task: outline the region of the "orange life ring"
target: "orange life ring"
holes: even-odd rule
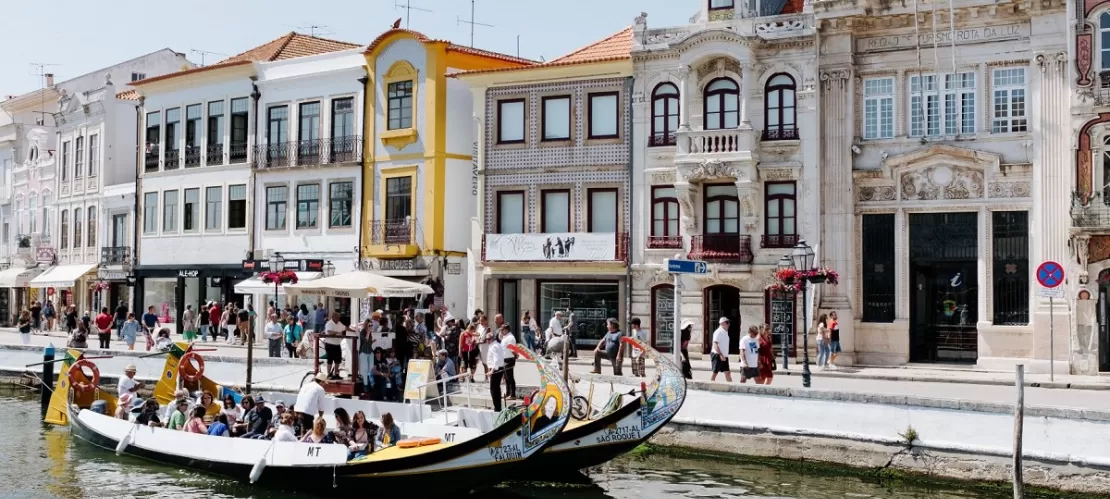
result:
[[[80,359],[73,364],[67,373],[70,383],[73,389],[79,392],[90,392],[94,390],[98,387],[100,379],[100,375],[98,367],[92,361],[85,359]],[[87,378],[84,373],[84,367],[89,367],[92,373],[91,380],[82,380]]]
[[[198,353],[190,351],[184,354],[180,359],[178,363],[178,372],[183,379],[190,382],[196,382],[203,376],[205,365],[203,357]],[[195,360],[197,365],[193,370],[192,360]]]

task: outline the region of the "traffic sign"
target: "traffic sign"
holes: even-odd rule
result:
[[[702,261],[675,259],[667,259],[666,262],[668,272],[679,274],[708,274],[708,266],[707,262]]]
[[[1063,268],[1059,263],[1052,261],[1045,261],[1037,268],[1036,275],[1038,283],[1045,288],[1055,288],[1064,282],[1064,272]]]
[[[1063,299],[1065,296],[1064,289],[1060,287],[1052,288],[1047,288],[1042,286],[1037,288],[1037,296],[1041,298],[1059,299]]]

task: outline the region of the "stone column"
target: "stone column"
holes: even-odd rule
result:
[[[909,285],[908,273],[909,261],[909,237],[907,215],[902,207],[895,212],[895,233],[894,237],[895,257],[895,320],[908,323],[909,317]]]
[[[1069,209],[1071,185],[1071,139],[1068,134],[1072,130],[1069,111],[1070,99],[1068,72],[1068,58],[1066,52],[1044,52],[1036,55],[1031,67],[1032,105],[1038,112],[1032,122],[1034,157],[1033,167],[1034,191],[1031,234],[1035,234],[1032,266],[1034,267],[1049,259],[1065,265],[1069,257],[1068,245],[1070,220]],[[1054,300],[1054,310],[1050,309],[1048,299],[1033,297],[1033,359],[1048,361],[1050,357],[1050,312],[1055,331],[1054,350],[1057,362],[1056,372],[1066,374],[1068,370],[1069,313],[1066,298]]]
[[[741,85],[740,118],[739,128],[750,128],[749,110],[752,90],[754,82],[754,72],[750,63],[742,66]]]
[[[679,100],[680,113],[679,117],[680,119],[679,130],[689,130],[689,112],[688,105],[689,97],[686,91],[691,87],[688,83],[690,72],[689,66],[683,65],[679,65],[676,75],[679,81],[679,91],[680,95]]]
[[[841,343],[844,353],[842,363],[849,364],[855,361],[854,323],[857,318],[852,309],[851,297],[854,291],[856,257],[852,248],[854,228],[853,163],[851,148],[854,135],[853,84],[850,67],[828,68],[820,72],[821,181],[822,232],[817,249],[818,264],[831,267],[841,275],[839,286],[824,285],[818,307],[824,311],[836,311],[840,319]]]

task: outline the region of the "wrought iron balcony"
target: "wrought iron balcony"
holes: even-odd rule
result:
[[[1072,220],[1072,226],[1078,228],[1105,228],[1110,227],[1110,203],[1106,193],[1098,193],[1083,195],[1073,192],[1070,213]]]
[[[201,165],[201,147],[198,145],[187,145],[184,151],[184,164],[186,168],[197,167]]]
[[[264,169],[359,162],[362,156],[362,139],[359,135],[332,139],[315,139],[283,143],[263,144],[255,146],[254,167]]]
[[[210,166],[223,165],[224,144],[220,143],[218,144],[210,144],[207,146],[206,157],[206,164]]]
[[[1106,106],[1110,105],[1110,70],[1103,70],[1097,74],[1094,89],[1093,89],[1095,105]]]
[[[165,150],[164,165],[164,170],[175,170],[179,168],[181,159],[180,154],[181,150],[176,148],[168,148]]]
[[[773,141],[796,140],[800,140],[799,131],[796,127],[782,127],[778,128],[770,128],[762,132],[762,141]]]
[[[371,245],[415,245],[419,244],[416,235],[416,222],[411,216],[410,218],[398,220],[371,220],[368,224],[367,230],[371,231],[370,232]]]
[[[764,234],[761,238],[761,248],[791,248],[795,246],[799,239],[797,235],[782,235]]]
[[[157,144],[147,144],[144,158],[145,172],[155,172],[159,170],[159,158],[160,146]]]
[[[648,241],[648,249],[679,249],[683,248],[683,241],[681,236],[649,236]]]
[[[662,133],[658,133],[648,136],[648,147],[671,146],[676,145],[677,141],[676,132],[672,132]]]
[[[688,256],[692,259],[711,261],[721,263],[744,264],[751,264],[754,258],[751,248],[751,236],[738,234],[706,234],[691,236],[691,251]]]
[[[122,246],[104,247],[101,250],[101,259],[100,266],[104,267],[129,265],[131,261],[131,251],[130,247]]]
[[[229,154],[229,164],[235,164],[247,162],[248,156],[248,142],[238,142],[232,141],[230,145]]]

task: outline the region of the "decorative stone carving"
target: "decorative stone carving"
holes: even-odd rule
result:
[[[989,190],[989,198],[1022,198],[1029,197],[1030,193],[1030,186],[1028,181],[1019,181],[1015,182],[991,182]]]
[[[739,175],[736,169],[723,162],[718,159],[708,159],[692,167],[683,169],[679,172],[683,180],[688,181],[697,181],[724,178],[738,178]]]
[[[646,12],[641,12],[641,14],[634,19],[634,24],[637,26],[646,26],[647,19],[648,15]]]
[[[1088,258],[1089,264],[1096,263],[1105,260],[1110,259],[1110,236],[1102,235],[1095,235],[1090,238],[1088,254]]]
[[[1077,190],[1081,192],[1090,192],[1091,188],[1091,155],[1089,150],[1085,151],[1081,149],[1077,155],[1077,182],[1078,186]]]
[[[829,89],[834,85],[832,84],[843,85],[851,78],[851,70],[846,68],[840,69],[824,71],[820,73],[820,79],[827,90]]]
[[[677,198],[680,204],[680,217],[684,230],[688,233],[696,233],[697,229],[697,219],[694,200],[695,192],[691,185],[688,182],[674,183]]]
[[[747,229],[752,230],[757,228],[760,220],[759,212],[757,208],[759,205],[760,189],[759,184],[748,179],[741,179],[736,182],[741,220]]]
[[[634,282],[641,285],[645,288],[649,288],[655,285],[667,283],[673,281],[670,275],[664,268],[654,267],[639,267],[631,270],[632,277]]]
[[[666,43],[684,39],[691,34],[687,31],[663,31],[650,34],[646,37],[646,44]]]
[[[663,184],[671,184],[675,182],[675,171],[667,171],[665,172],[657,172],[651,174],[651,180],[652,184],[656,185]]]
[[[721,21],[725,21],[730,20],[734,18],[734,11],[731,9],[721,9],[719,10],[713,10],[709,11],[709,21],[712,22]]]
[[[960,167],[936,166],[903,174],[900,183],[902,200],[975,199],[983,197],[983,172]]]
[[[1077,235],[1073,237],[1076,254],[1079,264],[1079,283],[1082,285],[1086,284],[1088,279],[1088,262],[1089,256],[1090,236],[1086,235]]]
[[[896,192],[894,186],[880,186],[876,187],[868,186],[864,186],[857,189],[858,195],[857,200],[860,202],[873,202],[894,201],[896,198]]]
[[[1050,69],[1057,71],[1062,70],[1065,66],[1068,58],[1066,53],[1062,52],[1056,53],[1042,53],[1038,54],[1034,57],[1034,61],[1040,68],[1043,74]]]
[[[760,177],[765,181],[784,181],[797,180],[796,170],[791,168],[772,168],[764,169],[760,168]]]
[[[1076,63],[1078,78],[1077,85],[1082,86],[1089,86],[1092,82],[1091,66],[1092,64],[1092,35],[1089,33],[1076,35]]]

